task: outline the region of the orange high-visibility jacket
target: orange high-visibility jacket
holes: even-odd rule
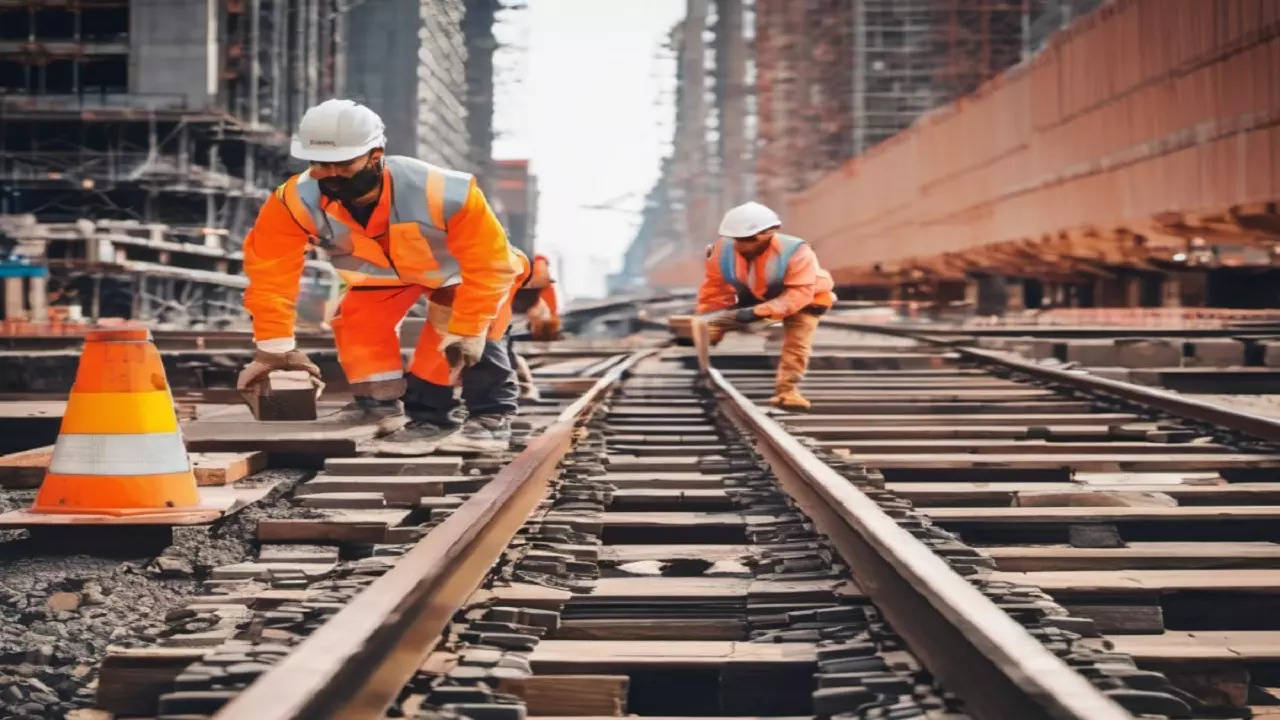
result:
[[[440,168],[407,156],[384,156],[382,193],[366,227],[355,221],[341,203],[321,194],[318,183],[306,171],[289,179],[268,198],[244,243],[244,268],[249,281],[244,304],[253,317],[255,341],[292,337],[303,262],[309,242],[325,250],[339,273],[351,286],[388,286],[421,285],[431,289],[456,285],[448,331],[460,335],[483,335],[524,267],[471,175]]]
[[[810,246],[798,237],[776,233],[772,241],[763,253],[749,261],[737,252],[731,239],[720,238],[708,248],[705,279],[699,290],[697,310],[699,314],[741,306],[759,305],[768,311],[766,317],[776,320],[792,315],[809,306],[828,308],[835,302],[832,276],[819,266],[815,253]]]

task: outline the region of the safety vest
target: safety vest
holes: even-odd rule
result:
[[[383,161],[391,187],[387,234],[379,238],[368,237],[359,229],[352,228],[324,209],[319,183],[307,171],[292,177],[277,189],[277,194],[312,243],[325,250],[336,270],[348,284],[365,286],[419,284],[433,289],[460,282],[460,270],[446,243],[448,223],[465,205],[472,183],[471,175],[434,166],[411,157],[386,155]]]
[[[768,253],[765,267],[766,291],[764,297],[758,297],[748,284],[737,276],[736,267],[737,250],[732,246],[734,241],[720,237],[716,251],[719,255],[719,266],[721,275],[725,281],[734,287],[740,302],[753,297],[760,301],[770,300],[780,295],[785,289],[784,280],[791,257],[805,243],[802,239],[776,232],[780,247],[777,254]]]

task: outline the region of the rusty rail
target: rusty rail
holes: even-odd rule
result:
[[[380,718],[437,643],[448,622],[480,583],[545,493],[557,465],[570,448],[575,425],[637,362],[655,351],[637,352],[613,367],[494,478],[416,544],[400,560],[268,672],[263,674],[215,715],[218,720],[296,720]]]
[[[1123,720],[1132,716],[1040,644],[1030,634],[917,539],[901,527],[870,498],[820,460],[710,366],[704,323],[695,319],[692,332],[701,367],[724,409],[752,435],[782,486],[832,542],[851,569],[855,579],[930,672],[965,702],[966,711],[980,719],[1051,718],[1058,720]]]

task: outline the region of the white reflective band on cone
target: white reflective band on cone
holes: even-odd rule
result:
[[[189,471],[190,464],[180,432],[168,433],[126,434],[64,434],[59,436],[54,446],[53,459],[49,468],[50,473],[72,475],[101,475],[106,476],[159,474]]]

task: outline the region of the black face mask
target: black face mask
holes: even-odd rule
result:
[[[322,193],[339,201],[350,203],[357,200],[377,187],[381,179],[381,169],[380,164],[371,163],[349,177],[334,176],[323,178],[318,181]]]

